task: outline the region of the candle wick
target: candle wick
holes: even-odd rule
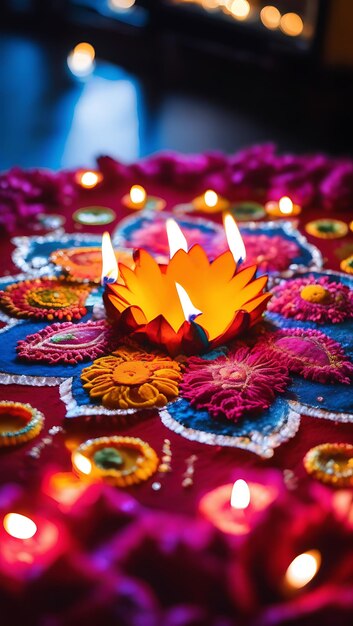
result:
[[[103,285],[111,284],[115,283],[115,279],[112,277],[105,276],[103,279]]]

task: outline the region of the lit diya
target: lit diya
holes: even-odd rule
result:
[[[134,210],[153,210],[160,211],[164,209],[166,205],[166,201],[162,198],[148,195],[145,189],[140,185],[133,185],[130,190],[128,194],[124,195],[121,201],[124,206],[129,209]]]
[[[112,271],[104,261],[107,254],[115,261],[108,238],[102,242],[105,287],[104,300],[108,318],[118,323],[121,331],[137,340],[154,344],[163,348],[172,356],[180,354],[196,354],[222,345],[259,321],[271,295],[264,292],[267,282],[267,276],[255,277],[257,266],[253,265],[244,269],[237,268],[246,255],[245,247],[234,219],[228,213],[225,217],[225,228],[229,249],[210,263],[203,248],[198,243],[188,250],[185,238],[174,220],[167,220],[167,230],[171,257],[167,266],[159,265],[149,253],[140,248],[135,255],[135,268],[131,269],[119,263],[119,279],[124,284],[113,283],[109,276]]]
[[[72,455],[72,461],[73,467],[78,476],[89,480],[98,481],[102,480],[118,487],[125,487],[145,481],[153,475],[158,465],[158,457],[154,450],[145,442],[138,438],[117,436],[112,436],[88,440],[77,448]]]
[[[76,247],[56,250],[50,254],[50,261],[65,271],[69,277],[76,281],[100,283],[102,272],[102,255],[100,247],[89,246],[91,247]],[[122,262],[129,267],[133,267],[134,263],[131,252],[120,250],[115,252],[115,257],[118,262]]]
[[[265,204],[265,209],[268,216],[272,218],[275,217],[288,218],[295,217],[301,213],[301,208],[298,204],[294,204],[291,199],[287,196],[283,196],[278,202],[274,201],[270,201]]]

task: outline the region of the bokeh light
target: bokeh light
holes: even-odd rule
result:
[[[316,550],[311,550],[297,556],[291,563],[286,571],[285,578],[286,583],[292,588],[299,589],[308,584],[314,577],[320,568],[321,562],[321,554]]]
[[[228,7],[231,13],[235,18],[239,20],[246,20],[250,12],[250,7],[251,9],[249,2],[246,0],[233,0],[232,4]]]
[[[37,527],[35,523],[29,518],[23,515],[15,513],[8,513],[3,520],[3,525],[7,533],[13,537],[20,539],[30,539],[35,535],[37,531]]]
[[[281,17],[280,24],[281,29],[286,35],[291,36],[299,36],[303,31],[304,26],[302,18],[298,14],[294,13],[287,13]]]
[[[279,27],[281,18],[281,14],[279,10],[273,6],[270,5],[263,7],[260,13],[260,18],[262,22],[265,27],[271,30],[275,30]]]
[[[68,55],[67,62],[69,68],[72,73],[73,74],[78,77],[84,77],[89,75],[93,71],[94,67],[95,51],[94,47],[91,44],[84,42],[77,44],[70,54]]]

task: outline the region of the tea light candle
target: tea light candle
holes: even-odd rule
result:
[[[258,518],[260,513],[264,512],[278,496],[278,490],[275,485],[267,485],[254,482],[247,482],[242,479],[237,479],[234,484],[226,484],[206,494],[201,500],[199,504],[199,512],[220,530],[228,535],[240,536],[248,534]]]
[[[133,210],[140,210],[144,209],[153,210],[162,210],[165,208],[166,202],[161,198],[153,196],[149,196],[143,186],[137,184],[132,186],[128,194],[124,195],[122,199],[122,204],[127,208]]]
[[[91,189],[97,186],[103,180],[103,176],[100,171],[86,170],[78,170],[75,175],[75,180],[82,188],[87,189]]]
[[[278,201],[270,201],[265,204],[265,208],[266,212],[269,217],[276,217],[289,218],[294,217],[300,214],[302,209],[298,204],[294,204],[288,196],[284,196]]]
[[[66,538],[59,530],[58,526],[48,520],[38,516],[33,519],[25,515],[14,512],[9,512],[3,518],[0,528],[0,570],[7,579],[21,581],[40,575],[61,553],[67,549]]]
[[[230,203],[224,197],[220,196],[213,190],[209,189],[204,192],[204,194],[193,199],[192,203],[194,210],[209,213],[214,213],[227,210],[230,206]]]

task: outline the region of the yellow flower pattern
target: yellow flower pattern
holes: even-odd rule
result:
[[[82,385],[89,393],[91,399],[100,401],[106,408],[113,409],[140,409],[165,406],[168,402],[176,398],[179,393],[179,383],[181,379],[181,365],[165,355],[147,353],[124,345],[108,356],[101,357],[95,360],[91,366],[84,369],[81,374]]]

